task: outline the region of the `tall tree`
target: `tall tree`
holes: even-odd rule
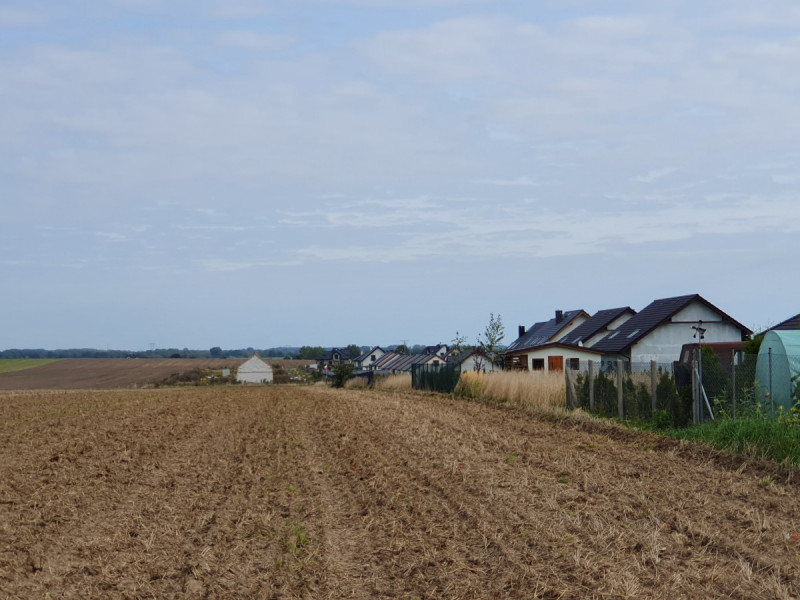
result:
[[[483,333],[478,335],[479,348],[493,363],[502,357],[503,348],[500,344],[504,338],[504,328],[500,313],[496,316],[490,312],[490,319]]]
[[[360,356],[363,352],[360,346],[353,344],[351,344],[346,347],[345,351],[347,352],[350,359],[354,359]]]

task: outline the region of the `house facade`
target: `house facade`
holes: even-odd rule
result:
[[[451,354],[450,362],[460,365],[461,372],[466,372],[471,371],[488,373],[501,370],[499,365],[491,361],[487,355],[478,350],[473,350],[464,354],[454,357]]]
[[[550,345],[569,334],[590,318],[589,314],[582,310],[563,311],[557,310],[554,317],[547,321],[536,323],[528,329],[523,326],[519,327],[519,338],[507,347],[504,356],[504,368],[510,369],[533,370],[534,358],[538,360],[542,358],[542,352]],[[548,355],[544,354],[545,361]]]
[[[237,369],[236,380],[242,383],[261,384],[268,383],[272,383],[273,379],[273,371],[271,366],[263,361],[256,353],[251,358],[246,361]]]
[[[356,369],[363,370],[369,370],[370,366],[376,363],[380,358],[386,354],[386,351],[379,347],[372,347],[369,351],[354,359],[353,363]]]
[[[592,345],[592,349],[601,352],[603,362],[623,361],[633,363],[643,363],[654,361],[661,363],[671,363],[679,359],[683,345],[698,342],[701,334],[703,343],[740,342],[746,339],[752,331],[697,294],[656,300],[621,325],[617,330],[610,333]]]

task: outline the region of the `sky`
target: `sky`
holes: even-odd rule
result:
[[[795,0],[590,1],[552,0],[190,0],[0,0],[0,330],[0,348],[222,348],[447,343],[459,333],[474,341],[493,315],[501,315],[510,344],[519,326],[549,319],[557,309],[642,308],[656,298],[698,293],[750,329],[762,329],[800,313],[800,237],[800,7]]]

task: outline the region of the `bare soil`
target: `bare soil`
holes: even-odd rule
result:
[[[520,412],[435,395],[275,386],[250,387],[0,393],[0,597],[5,598],[580,598],[797,598],[800,594],[800,491],[793,471],[766,462],[748,461],[689,444],[633,432],[583,417],[533,418]]]
[[[144,387],[154,384],[176,373],[184,373],[199,369],[210,369],[235,368],[244,361],[239,359],[95,359],[65,359],[28,369],[6,373],[0,373],[0,390],[75,389],[110,389]]]

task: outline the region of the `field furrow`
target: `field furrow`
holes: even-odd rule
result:
[[[800,595],[800,502],[791,470],[765,463],[746,462],[697,447],[590,421],[586,418],[540,419],[515,411],[431,394],[276,387],[0,393],[0,598],[61,597],[153,598],[624,598],[791,598]]]

